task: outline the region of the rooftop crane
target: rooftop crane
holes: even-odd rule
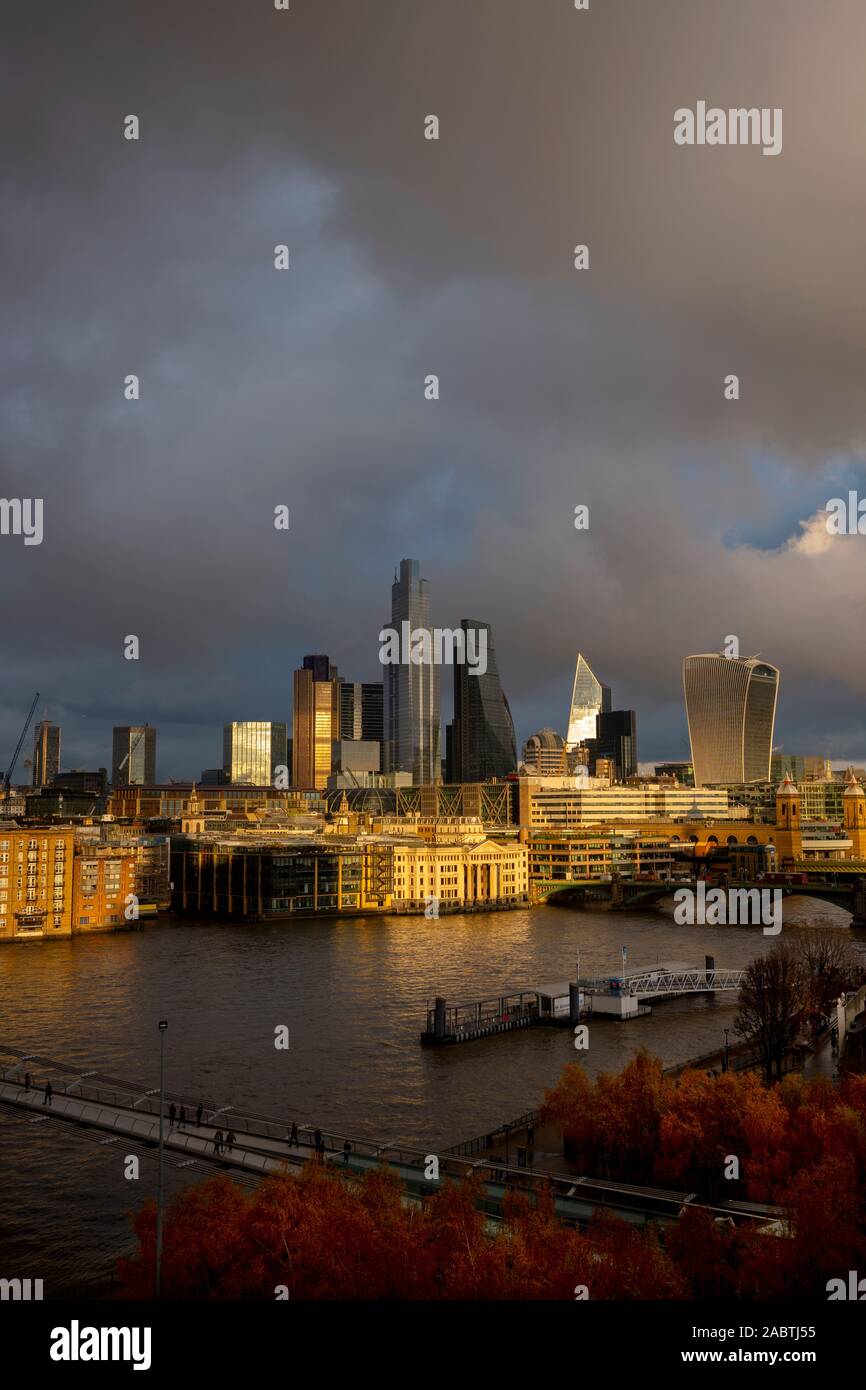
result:
[[[36,692],[24,725],[14,751],[10,765],[4,776],[2,785],[4,802],[9,800],[11,787],[11,781],[20,751],[29,728],[41,694]]]

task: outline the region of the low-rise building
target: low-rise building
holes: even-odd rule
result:
[[[445,906],[457,910],[483,903],[494,905],[516,905],[526,901],[529,889],[528,850],[524,844],[514,843],[503,844],[488,838],[476,843],[397,843],[393,850],[393,905],[395,909],[409,910],[426,908],[434,898],[440,907]]]
[[[134,849],[118,846],[81,844],[74,858],[73,917],[73,933],[80,933],[117,929],[136,919],[138,903],[136,892],[136,854]]]
[[[542,881],[610,878],[615,875],[624,878],[634,878],[639,876],[670,877],[673,860],[669,837],[638,829],[627,829],[616,826],[601,826],[585,831],[574,831],[566,833],[532,832],[528,838],[529,879]]]

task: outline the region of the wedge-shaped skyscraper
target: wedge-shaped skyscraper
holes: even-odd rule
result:
[[[768,781],[779,680],[779,669],[756,657],[730,658],[718,653],[687,656],[683,665],[683,683],[694,773],[695,786]]]
[[[588,739],[595,739],[597,730],[596,719],[599,714],[611,710],[610,688],[598,681],[585,658],[579,653],[577,659],[566,737],[566,747],[570,752]]]

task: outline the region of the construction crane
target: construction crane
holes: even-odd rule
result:
[[[21,748],[23,744],[29,728],[41,694],[36,692],[25,722],[13,754],[11,762],[3,780],[3,801],[7,803],[11,793],[11,781]]]

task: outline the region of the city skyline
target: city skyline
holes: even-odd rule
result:
[[[403,554],[416,555],[434,587],[434,621],[475,611],[491,624],[519,739],[561,719],[575,647],[588,651],[623,708],[640,711],[642,750],[656,758],[687,756],[677,668],[684,652],[716,649],[731,632],[786,673],[778,739],[839,758],[866,758],[866,657],[838,636],[838,619],[863,588],[863,536],[829,536],[821,518],[829,499],[866,486],[858,344],[866,317],[858,228],[866,205],[857,122],[842,120],[866,17],[849,5],[839,16],[831,58],[817,8],[798,0],[784,8],[623,4],[623,23],[603,24],[560,8],[541,25],[525,5],[467,6],[460,22],[467,52],[484,52],[492,22],[498,49],[489,70],[454,75],[448,25],[415,31],[409,7],[382,0],[382,44],[357,64],[364,24],[347,1],[292,15],[293,44],[272,43],[223,0],[208,7],[208,44],[161,0],[127,20],[98,0],[82,16],[53,18],[50,45],[38,12],[16,18],[26,88],[10,77],[9,100],[42,113],[36,124],[14,122],[4,265],[7,317],[4,495],[44,497],[43,543],[0,540],[0,585],[9,643],[0,680],[0,746],[12,751],[33,691],[42,690],[76,765],[93,766],[112,726],[149,720],[159,726],[165,773],[217,763],[212,731],[232,719],[287,718],[290,676],[306,652],[324,649],[356,680],[378,679],[375,639],[388,569]],[[676,147],[672,111],[704,93],[785,108],[784,153]],[[526,62],[549,75],[551,103],[536,110],[522,81]],[[755,55],[771,49],[784,33],[786,63],[763,73]],[[820,274],[806,277],[796,244],[822,248]],[[141,61],[160,40],[173,46],[170,72]],[[442,139],[425,143],[422,117],[439,102]],[[133,104],[142,120],[140,141],[124,141],[121,120]],[[617,101],[624,71],[635,95],[636,122]],[[289,272],[273,270],[273,246],[291,247]],[[574,270],[576,242],[590,243],[590,270]],[[738,371],[741,399],[725,401],[722,380]],[[124,401],[123,378],[137,373],[141,399]],[[140,660],[123,659],[125,635],[140,636]],[[423,399],[428,373],[440,374],[439,400]],[[275,506],[290,508],[290,530],[273,529]],[[748,55],[729,39],[744,24],[752,38]],[[589,506],[588,530],[571,525],[576,505]],[[333,74],[326,101],[313,74]],[[251,59],[239,75],[235,36]],[[821,189],[804,209],[802,187]]]

